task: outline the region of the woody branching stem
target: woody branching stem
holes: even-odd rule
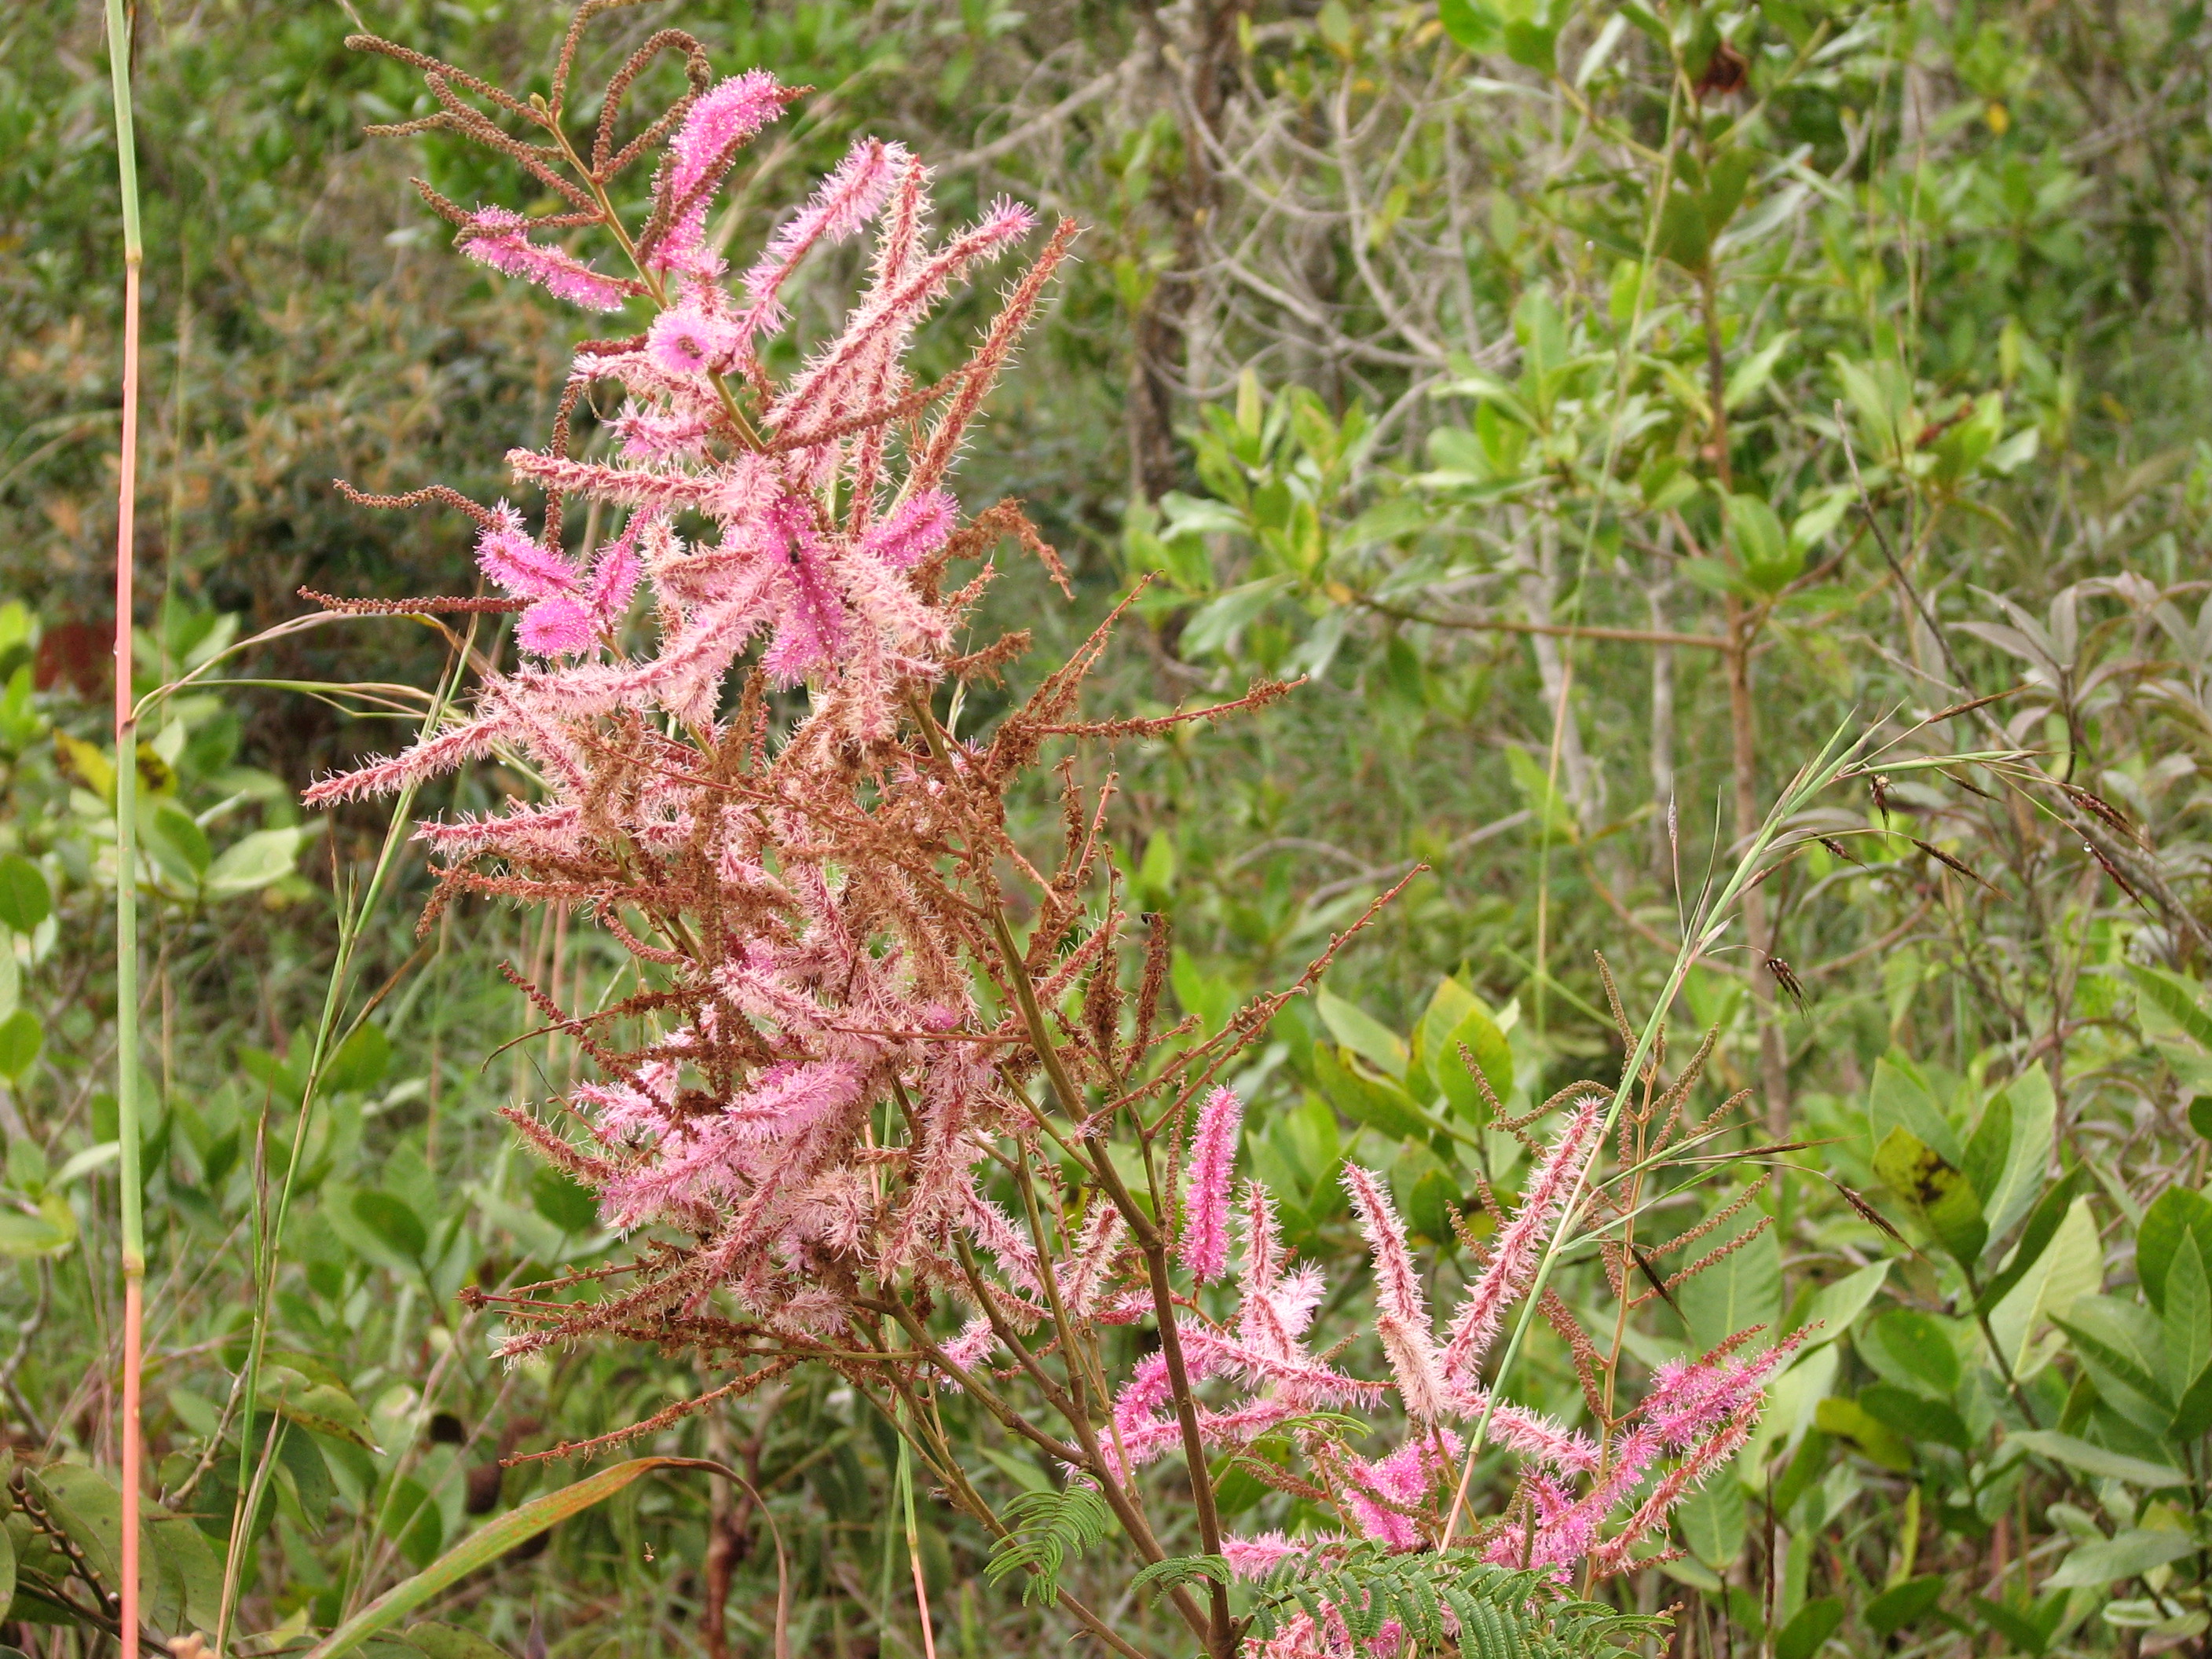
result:
[[[1154,1219],[1128,1191],[1102,1139],[1091,1137],[1069,1146],[1127,1224],[1145,1258],[1147,1280],[1182,1432],[1183,1454],[1205,1554],[1220,1553],[1221,1533],[1188,1363],[1182,1351],[1164,1238]],[[1069,1073],[1038,1000],[1027,962],[1006,919],[1003,903],[990,906],[989,924],[1005,981],[1012,991],[1024,1024],[1064,1117],[1073,1126],[1085,1121],[1085,1095]],[[1233,1632],[1224,1585],[1209,1580],[1209,1605],[1204,1618],[1194,1625],[1216,1659],[1228,1659],[1233,1650]],[[950,774],[952,760],[944,734],[927,707],[917,704],[915,716],[935,761]],[[1072,1367],[1078,1362],[1047,1267],[1046,1284]],[[977,843],[971,836],[969,848],[979,881],[991,879],[988,859],[976,856]],[[1188,1592],[1176,1587],[1177,1607],[1188,1605]]]

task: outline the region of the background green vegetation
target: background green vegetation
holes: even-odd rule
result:
[[[1048,660],[1140,577],[1150,576],[1093,706],[1146,713],[1300,672],[1308,685],[1243,723],[1123,750],[1117,833],[1129,879],[1181,940],[1175,991],[1214,1026],[1417,871],[1380,921],[1287,1012],[1241,1084],[1300,1251],[1357,1276],[1334,1168],[1355,1144],[1448,1252],[1449,1218],[1511,1145],[1438,1063],[1465,1042],[1511,1101],[1620,1062],[1593,952],[1602,951],[1633,1018],[1671,961],[1686,904],[1790,775],[1839,726],[2009,695],[1918,736],[1921,752],[2027,752],[1834,790],[1674,1013],[1678,1057],[1717,1027],[1723,1090],[1756,1089],[1734,1144],[1800,1148],[1757,1199],[1778,1225],[1684,1298],[1687,1339],[1808,1314],[1826,1339],[1780,1382],[1759,1442],[1683,1515],[1683,1555],[1623,1582],[1644,1609],[1682,1603],[1683,1650],[2157,1651],[2205,1632],[2212,1129],[2203,780],[2212,712],[2212,90],[2203,5],[1097,1],[641,8],[605,39],[678,17],[732,70],[759,64],[816,86],[728,227],[738,246],[864,127],[936,161],[948,218],[1006,189],[1091,226],[1081,263],[972,458],[966,489],[1018,493],[1079,579],[1073,606],[1012,574],[1000,617],[1036,629]],[[590,1266],[605,1245],[586,1199],[538,1168],[491,1109],[560,1085],[578,1062],[498,975],[507,961],[586,997],[620,965],[586,930],[466,904],[415,933],[418,860],[363,922],[346,1040],[295,1140],[305,1053],[386,822],[370,811],[303,821],[296,789],[319,769],[399,738],[371,695],[319,698],[242,680],[428,685],[443,645],[406,624],[360,623],[278,641],[168,705],[140,759],[152,1249],[149,1431],[171,1623],[210,1626],[242,1469],[267,1468],[235,1565],[240,1629],[333,1624],[490,1516],[567,1476],[495,1461],[649,1418],[713,1380],[647,1352],[585,1352],[502,1370],[461,1291]],[[453,516],[374,515],[344,504],[333,476],[373,489],[507,487],[499,458],[543,438],[575,324],[460,259],[405,185],[411,171],[464,202],[524,200],[498,160],[436,139],[367,143],[358,133],[415,111],[409,72],[346,52],[358,21],[514,86],[542,75],[563,14],[549,5],[170,0],[140,9],[149,455],[140,565],[146,689],[296,613],[301,585],[351,594],[449,591],[467,580],[465,526]],[[96,8],[35,0],[0,18],[0,1357],[15,1483],[14,1641],[57,1655],[99,1642],[51,1595],[79,1599],[100,1553],[72,1568],[33,1511],[74,1515],[88,1537],[113,1462],[112,756],[106,750],[120,227]],[[430,1658],[765,1650],[777,1555],[755,1504],[696,1475],[648,1480],[465,1581],[422,1634]],[[781,1527],[797,1587],[799,1651],[919,1651],[884,1425],[817,1379],[649,1436],[641,1449],[707,1453],[748,1469]],[[939,1641],[963,1655],[1042,1650],[1062,1638],[988,1584],[984,1547],[920,1494]],[[274,1417],[243,1424],[227,1403],[258,1304],[266,1312]],[[478,767],[429,805],[480,808],[521,786]],[[1919,1248],[1908,1252],[1850,1207],[1835,1182],[1869,1195]],[[1564,1352],[1538,1352],[1530,1389],[1573,1397]],[[978,1440],[1020,1486],[1047,1473]]]

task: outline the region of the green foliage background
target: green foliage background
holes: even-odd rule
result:
[[[1285,1013],[1241,1084],[1261,1105],[1249,1159],[1283,1197],[1297,1248],[1358,1255],[1334,1174],[1353,1149],[1437,1252],[1510,1146],[1443,1062],[1464,1042],[1508,1104],[1613,1073],[1602,950],[1632,1018],[1658,993],[1685,907],[1792,773],[1840,724],[1890,733],[1970,696],[2007,695],[1917,737],[1923,752],[2021,752],[1835,791],[1674,1012],[1674,1049],[1717,1027],[1715,1074],[1759,1092],[1733,1145],[1804,1142],[1759,1200],[1777,1226],[1685,1296],[1683,1340],[1819,1311],[1825,1339],[1778,1386],[1761,1439],[1684,1512],[1678,1559],[1607,1592],[1631,1611],[1680,1604],[1690,1651],[1769,1640],[1784,1659],[1842,1649],[2149,1651],[2203,1637],[2212,1125],[2204,756],[2212,734],[2212,145],[2203,4],[1779,0],[1744,9],[1507,0],[747,5],[700,0],[626,14],[610,39],[680,19],[720,67],[773,69],[816,87],[727,226],[737,246],[862,129],[939,162],[948,220],[1003,189],[1084,219],[1080,262],[972,456],[963,489],[1024,496],[1079,578],[1073,606],[1017,575],[994,602],[1038,633],[1033,664],[1150,576],[1092,696],[1146,714],[1303,672],[1295,697],[1255,719],[1123,750],[1115,834],[1133,885],[1177,928],[1181,1008],[1214,1029],[1401,878],[1413,878],[1331,975]],[[368,811],[304,822],[297,787],[343,757],[398,740],[373,698],[257,683],[430,684],[443,646],[395,624],[300,634],[228,660],[139,756],[149,896],[150,1435],[170,1510],[157,1544],[176,1627],[208,1626],[242,1468],[270,1471],[238,1563],[242,1630],[326,1628],[481,1523],[563,1478],[495,1461],[647,1419],[708,1385],[684,1364],[611,1349],[502,1370],[462,1292],[597,1261],[587,1199],[537,1168],[490,1113],[574,1073],[574,1048],[531,1030],[505,961],[586,995],[617,969],[589,933],[463,906],[418,943],[418,864],[369,921],[356,1010],[379,996],[321,1082],[282,1238],[266,1238],[339,917],[374,865],[385,821]],[[146,690],[331,592],[424,593],[468,580],[453,516],[373,514],[328,481],[508,488],[498,459],[548,422],[577,324],[455,256],[406,185],[411,171],[462,202],[525,200],[509,169],[440,140],[364,141],[364,124],[416,112],[411,76],[343,37],[361,24],[515,86],[542,78],[562,17],[523,0],[169,1],[139,10],[139,124],[147,199]],[[67,1587],[41,1504],[96,1533],[117,1301],[112,1086],[113,756],[106,751],[120,264],[97,9],[34,0],[0,19],[0,1298],[18,1583]],[[428,1656],[766,1650],[777,1551],[750,1498],[679,1474],[632,1486],[469,1579],[410,1638]],[[799,1651],[919,1651],[884,1425],[823,1382],[795,1377],[637,1449],[712,1455],[746,1468],[778,1522],[797,1588]],[[1045,1613],[983,1579],[987,1541],[917,1494],[922,1561],[947,1650],[1005,1653],[1062,1640]],[[226,1404],[269,1262],[272,1416],[243,1424]],[[50,1651],[98,1640],[33,1587],[9,1609],[17,1643]],[[975,1425],[978,1462],[1023,1492],[1052,1475]],[[478,768],[430,805],[480,809],[522,786]],[[1276,1525],[1279,1499],[1224,1474],[1223,1506]],[[800,337],[850,272],[826,266],[803,289]],[[1108,1547],[1070,1557],[1069,1581],[1121,1583]],[[1872,1198],[1921,1249],[1907,1254],[1837,1194]],[[1563,1348],[1527,1387],[1574,1397]]]

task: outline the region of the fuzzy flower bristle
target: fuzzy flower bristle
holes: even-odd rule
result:
[[[547,802],[424,831],[452,859],[443,888],[586,905],[616,940],[672,981],[686,1012],[641,1054],[601,1053],[607,1073],[569,1101],[601,1148],[589,1170],[610,1225],[671,1224],[701,1239],[672,1309],[722,1291],[772,1329],[835,1330],[856,1264],[876,1274],[951,1275],[962,1248],[975,1249],[1000,1271],[1018,1325],[1042,1308],[1042,1270],[1023,1234],[978,1188],[977,1165],[1003,1115],[1000,1047],[944,1039],[979,1017],[972,982],[934,911],[873,853],[822,842],[818,824],[850,784],[848,747],[884,744],[908,704],[945,677],[972,593],[941,593],[933,570],[959,532],[960,509],[936,465],[921,477],[890,438],[926,414],[902,364],[914,330],[966,273],[1027,234],[1032,216],[1003,202],[940,246],[928,246],[926,174],[901,146],[864,138],[764,244],[733,294],[705,229],[733,161],[794,94],[762,70],[714,82],[689,105],[665,142],[638,279],[612,277],[532,235],[549,232],[509,209],[452,210],[467,256],[601,311],[665,294],[642,337],[580,348],[554,445],[509,455],[515,476],[555,501],[540,529],[505,502],[478,510],[477,569],[518,606],[519,669],[485,678],[467,715],[404,753],[316,784],[316,803],[395,790],[501,749],[523,754],[548,784]],[[809,251],[866,229],[896,199],[872,270],[841,330],[817,345],[793,385],[776,387],[751,353],[757,335],[782,323],[778,295]],[[872,1111],[901,1090],[922,1115],[898,1213],[878,1213],[878,1176],[862,1173]],[[774,759],[732,720],[732,674],[747,659],[757,685],[805,690],[809,711]],[[1071,1294],[1104,1317],[1123,1293],[1122,1236],[1102,1215],[1087,1236]],[[570,410],[609,384],[622,393],[616,455],[585,460],[567,453]],[[996,328],[1018,333],[1070,239],[1063,228]],[[563,544],[562,502],[590,501],[605,537],[582,554]],[[732,763],[770,775],[777,811],[763,813],[726,779]],[[747,920],[701,924],[718,949],[696,955],[671,914]],[[953,382],[973,405],[1004,356],[981,357]],[[640,590],[647,595],[641,647],[623,637]],[[979,1358],[988,1323],[967,1332],[959,1352]],[[1000,508],[985,545],[1018,520]],[[882,834],[920,837],[921,818]]]
[[[704,228],[714,191],[743,146],[779,115],[795,94],[765,70],[757,70],[720,82],[693,105],[671,143],[661,174],[656,180],[656,194],[672,221],[650,258],[663,270],[694,268],[702,263]]]
[[[604,313],[619,311],[637,288],[636,284],[606,276],[563,250],[532,241],[527,234],[532,223],[525,216],[502,208],[484,208],[470,216],[456,241],[462,252],[477,263],[545,288],[554,296],[586,309]]]
[[[671,375],[692,375],[726,370],[735,366],[744,337],[737,323],[689,307],[661,313],[648,331],[647,349],[655,365]]]
[[[1232,1168],[1243,1110],[1243,1101],[1231,1091],[1223,1086],[1213,1090],[1202,1108],[1192,1143],[1183,1224],[1177,1241],[1182,1262],[1200,1283],[1218,1279],[1226,1272],[1228,1259],[1228,1219]]]

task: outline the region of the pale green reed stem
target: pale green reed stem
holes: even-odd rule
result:
[[[130,72],[131,31],[121,0],[106,0],[106,15],[124,233],[125,282],[115,592],[114,738],[117,830],[117,1085],[121,1250],[125,1294],[120,1473],[120,1645],[126,1656],[134,1651],[140,1622],[141,1389],[143,1374],[144,1253],[140,1138],[136,825],[136,731],[132,703],[133,588],[139,375],[140,283],[143,251],[137,179]]]

